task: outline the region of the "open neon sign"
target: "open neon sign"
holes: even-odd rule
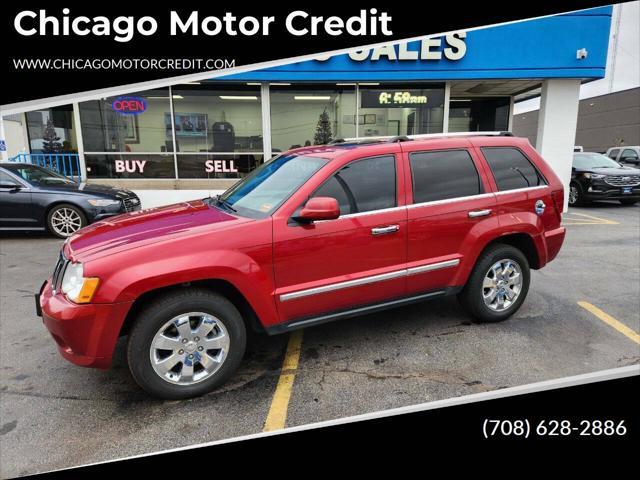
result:
[[[145,112],[147,108],[147,102],[144,98],[127,96],[123,96],[115,99],[112,103],[112,109],[120,114],[127,115],[137,115]]]

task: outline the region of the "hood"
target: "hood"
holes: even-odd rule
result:
[[[90,256],[112,254],[125,249],[131,249],[169,239],[207,231],[222,230],[232,226],[252,220],[247,218],[236,217],[209,205],[201,200],[196,200],[162,207],[147,209],[110,218],[85,227],[71,237],[65,245],[65,255],[75,261],[82,260]]]
[[[610,175],[617,175],[621,176],[634,175],[640,175],[640,169],[632,167],[622,166],[624,167],[616,167],[594,168],[585,169],[583,170],[599,174]]]
[[[64,183],[66,184],[48,185],[42,185],[38,187],[40,191],[74,193],[121,199],[130,197],[135,195],[132,191],[121,188],[98,184],[88,184],[86,183],[79,185],[75,183]]]

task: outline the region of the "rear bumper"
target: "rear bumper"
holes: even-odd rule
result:
[[[119,334],[122,325],[132,302],[112,304],[88,304],[80,305],[72,303],[61,294],[54,294],[49,281],[44,285],[38,300],[44,324],[56,342],[61,355],[70,362],[80,366],[106,369],[110,367],[113,353]]]
[[[559,228],[545,232],[544,235],[547,253],[547,263],[555,259],[561,248],[565,239],[566,231],[565,227],[559,227]]]

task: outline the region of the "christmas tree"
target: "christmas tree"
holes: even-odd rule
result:
[[[325,109],[320,116],[316,127],[316,131],[314,137],[314,144],[316,145],[329,144],[332,140],[332,128],[330,119],[328,114]]]
[[[62,145],[60,142],[60,138],[57,134],[53,123],[51,119],[49,119],[45,128],[42,136],[43,142],[43,153],[56,153],[62,151]]]

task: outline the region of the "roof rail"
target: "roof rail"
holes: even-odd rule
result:
[[[376,141],[386,141],[391,143],[396,142],[404,142],[406,141],[433,138],[452,137],[485,136],[514,136],[512,132],[506,131],[471,131],[469,132],[453,132],[443,133],[421,134],[402,136],[382,136],[362,137],[340,138],[331,142],[331,144],[367,142]]]

